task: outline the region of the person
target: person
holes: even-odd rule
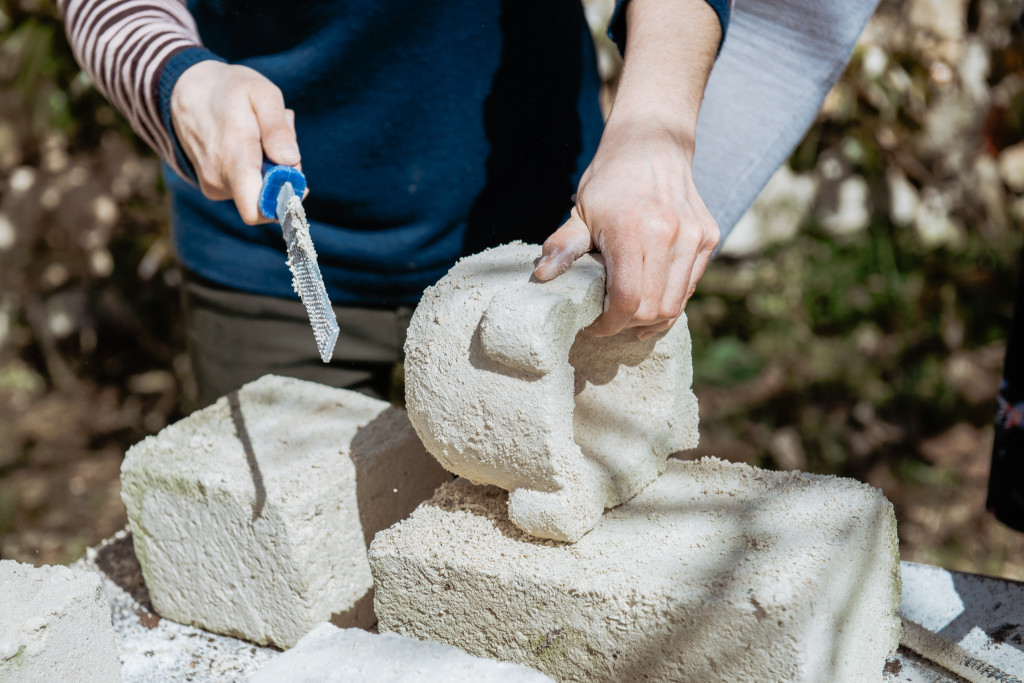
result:
[[[425,288],[441,277],[460,256],[515,239],[545,243],[535,276],[544,281],[556,277],[589,249],[602,251],[608,271],[605,311],[591,328],[599,336],[630,329],[643,338],[664,331],[678,319],[718,244],[722,218],[731,226],[804,133],[877,0],[816,3],[782,0],[751,8],[743,41],[720,59],[730,64],[701,124],[720,145],[703,163],[705,182],[697,192],[698,111],[732,14],[729,0],[621,0],[609,28],[625,54],[620,86],[607,124],[602,124],[594,47],[580,4],[521,0],[454,0],[438,6],[406,0],[286,3],[231,0],[59,0],[66,31],[77,58],[101,90],[164,160],[175,249],[186,275],[184,291],[188,340],[203,404],[268,371],[385,395],[412,308]],[[321,266],[342,330],[331,366],[321,366],[304,311],[293,293],[278,226],[266,224],[256,211],[262,158],[303,168],[311,191],[304,201]],[[714,215],[702,197],[712,197]]]
[[[1008,336],[1001,388],[997,396],[997,412],[994,427],[994,435],[986,503],[986,508],[998,520],[1016,531],[1024,531],[1024,351],[1020,348],[1024,342],[1024,279],[1019,275],[1013,315]],[[1022,253],[1018,273],[1024,273],[1024,253]]]
[[[198,2],[152,1],[64,0],[60,6],[75,54],[102,90],[167,163],[174,245],[187,274],[186,297],[190,341],[204,402],[265,371],[288,372],[381,393],[383,376],[400,353],[401,327],[420,294],[463,255],[515,239],[547,241],[536,275],[543,280],[555,277],[591,247],[604,252],[608,270],[607,309],[592,332],[608,336],[630,326],[646,337],[666,329],[677,319],[718,242],[718,228],[695,188],[691,169],[699,102],[729,18],[728,0],[631,0],[617,17],[626,54],[615,108],[602,134],[595,49],[579,3],[463,1],[436,6],[411,2]],[[279,232],[256,211],[262,158],[303,168],[311,191],[305,204],[324,277],[343,328],[332,376],[317,363],[302,311],[278,309],[280,302],[295,303]],[[280,348],[288,333],[264,324],[293,318],[303,352]],[[572,208],[566,224],[548,236]]]
[[[994,435],[985,508],[998,520],[1011,529],[1024,532],[1024,348],[1024,276],[1024,251],[1019,255],[1018,278],[1011,323],[1008,331],[1001,386],[997,396],[997,408],[994,423]],[[1024,11],[1018,17],[1016,29],[1024,33]]]

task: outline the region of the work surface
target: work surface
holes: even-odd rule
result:
[[[113,614],[124,683],[160,681],[244,681],[280,652],[228,637],[220,636],[164,620],[152,611],[133,549],[130,533],[124,532],[90,552],[75,567],[100,572]],[[901,562],[904,594],[902,613],[984,659],[995,653],[1011,659],[1024,658],[1024,584],[940,569],[929,565]],[[886,663],[883,682],[933,683],[958,682],[962,679],[902,648]]]

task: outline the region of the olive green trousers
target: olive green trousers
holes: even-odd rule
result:
[[[414,307],[405,306],[394,309],[382,309],[333,306],[339,325],[339,334],[332,361],[327,365],[321,361],[306,311],[299,298],[282,299],[232,290],[210,282],[186,271],[182,287],[187,344],[198,389],[196,409],[203,407],[244,384],[267,374],[288,376],[352,390],[396,403],[402,403],[400,370],[407,329]]]

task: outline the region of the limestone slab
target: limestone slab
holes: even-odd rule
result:
[[[553,680],[541,673],[524,666],[473,657],[458,649],[437,643],[420,641],[391,633],[375,634],[358,629],[340,629],[330,624],[322,624],[305,636],[295,647],[266,665],[251,679],[251,683],[278,683],[285,680],[294,683],[348,683],[355,680],[364,683],[402,683],[413,681],[420,683],[542,683]]]
[[[195,627],[160,618],[153,610],[134,551],[131,534],[123,530],[95,547],[87,549],[85,556],[74,563],[72,568],[90,572],[101,580],[113,623],[114,637],[121,662],[122,683],[236,683],[249,680],[260,667],[272,658],[282,655],[279,649],[259,646],[246,641],[205,631]]]
[[[121,675],[124,683],[153,683],[159,681],[191,681],[195,683],[231,683],[248,680],[268,662],[285,654],[274,648],[256,646],[244,641],[216,634],[160,618],[153,613],[129,533],[123,531],[98,546],[87,550],[86,555],[71,567],[100,576],[113,616],[114,636],[121,662]],[[887,662],[882,680],[886,683],[959,683],[961,679],[901,647]],[[972,614],[989,608],[993,620],[978,623],[1002,637],[1006,634],[1004,594],[997,591],[983,594],[972,591],[963,598]],[[906,617],[906,587],[917,580],[918,572],[908,572],[909,563],[902,562],[904,595],[901,611]],[[983,577],[969,577],[979,582],[990,580]]]
[[[1024,680],[1024,583],[962,573],[928,565],[905,562],[901,564],[904,589],[900,611],[903,621],[903,645],[959,675],[972,683],[987,683],[993,681],[1020,683]]]
[[[36,567],[11,561],[0,561],[0,680],[11,683],[51,681],[95,681],[102,683],[121,681],[120,668],[109,608],[103,596],[99,578],[93,574],[57,566]]]
[[[266,376],[130,448],[122,467],[122,490],[137,553],[153,605],[161,617],[261,643],[289,647],[317,624],[328,620],[343,626],[373,626],[372,582],[365,552],[374,533],[402,518],[449,476],[424,450],[403,411],[359,394],[289,378]]]
[[[370,552],[380,630],[457,645],[471,654],[527,664],[561,681],[768,681],[843,682],[880,681],[887,656],[896,650],[899,640],[900,575],[895,521],[891,504],[875,489],[849,479],[767,471],[708,458],[695,462],[671,460],[665,473],[631,501],[606,513],[595,530],[573,545],[531,538],[508,521],[503,490],[458,481],[447,484],[405,520],[377,535]]]
[[[512,243],[463,259],[424,296],[411,322],[405,348],[406,400],[410,418],[428,450],[447,469],[478,484],[493,484],[509,491],[509,517],[519,527],[538,537],[574,541],[593,528],[603,511],[633,497],[661,473],[670,454],[697,446],[697,401],[691,389],[692,369],[689,333],[683,316],[669,331],[640,342],[631,329],[611,338],[595,338],[583,331],[602,312],[606,272],[600,256],[584,255],[564,275],[544,284],[531,277],[541,250],[538,245]]]

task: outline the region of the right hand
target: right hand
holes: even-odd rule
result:
[[[171,118],[176,133],[185,153],[194,166],[201,191],[210,200],[233,200],[243,221],[250,225],[270,222],[257,209],[262,180],[261,168],[264,157],[277,164],[301,168],[294,124],[294,112],[286,108],[281,90],[257,71],[247,67],[206,60],[191,66],[178,78],[171,96]]]

